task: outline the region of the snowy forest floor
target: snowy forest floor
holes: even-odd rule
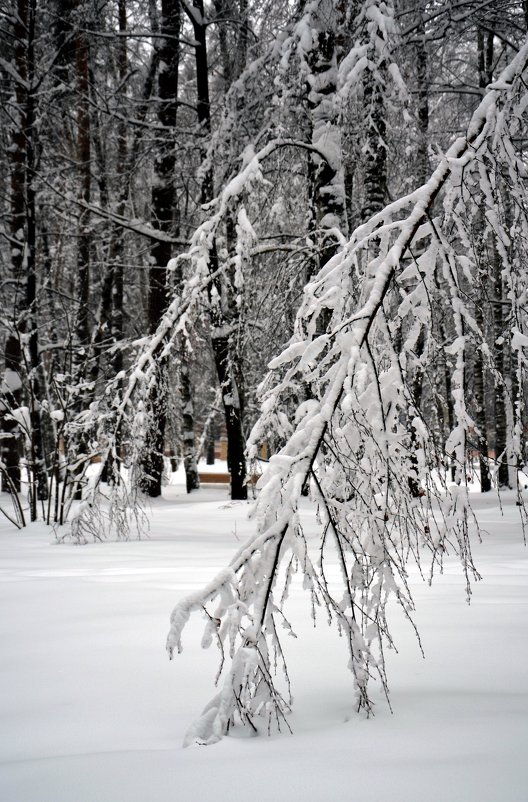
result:
[[[170,664],[164,651],[169,614],[178,597],[202,586],[225,564],[253,526],[247,519],[249,504],[228,502],[226,487],[206,487],[188,498],[177,483],[153,506],[150,535],[139,541],[55,545],[53,533],[40,524],[18,532],[5,521],[0,524],[0,801],[5,802],[153,802],[174,798],[186,802],[322,802],[353,799],[362,802],[526,802],[528,798],[528,557],[513,496],[504,499],[502,514],[495,497],[473,497],[484,540],[473,544],[475,562],[484,579],[473,587],[472,604],[466,604],[464,580],[456,558],[448,557],[444,572],[429,588],[414,569],[411,577],[425,661],[410,626],[395,612],[393,628],[399,653],[387,654],[393,715],[380,694],[375,717],[367,720],[356,715],[345,645],[322,617],[313,629],[308,596],[298,585],[292,591],[288,610],[299,639],[286,639],[295,701],[290,723],[295,733],[251,738],[243,728],[213,747],[180,748],[186,730],[212,695],[218,650],[199,648],[204,621],[196,615],[185,635],[183,653]]]

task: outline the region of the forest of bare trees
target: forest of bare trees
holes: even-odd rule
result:
[[[294,3],[239,0],[179,1],[20,0],[3,5],[1,34],[2,330],[5,369],[2,387],[2,485],[14,498],[9,514],[64,523],[72,502],[94,492],[85,469],[94,459],[102,459],[98,484],[120,485],[126,469],[130,491],[160,495],[167,454],[184,461],[189,492],[198,487],[197,446],[205,425],[225,425],[233,499],[247,496],[246,442],[259,411],[266,365],[290,340],[303,291],[326,267],[346,246],[353,231],[374,218],[379,227],[389,204],[426,184],[446,149],[462,134],[485,93],[524,44],[528,10],[522,2],[397,2],[322,0]],[[437,253],[426,247],[417,225],[383,302],[389,335],[413,405],[427,428],[435,459],[455,473],[463,457],[478,456],[482,490],[516,484],[516,466],[523,458],[524,234],[518,226],[525,210],[523,105],[507,98],[500,137],[509,136],[491,177],[488,154],[470,169],[459,168],[463,188],[456,199],[439,186],[424,215],[437,232]],[[350,285],[344,290],[353,305],[364,294],[369,268],[385,245],[377,234],[350,270]],[[319,396],[318,382],[306,375],[300,388],[290,387],[279,413],[291,422],[299,405]],[[330,292],[305,332],[308,337],[329,332],[336,301]],[[289,423],[279,421],[262,436],[274,452],[287,442]],[[402,298],[409,310],[422,290],[430,294],[432,316],[401,314]],[[414,496],[422,491],[412,468],[419,452],[417,431],[411,433],[409,483]],[[463,404],[466,425],[463,450],[451,448]],[[427,288],[420,280],[433,260],[447,260]],[[447,312],[456,291],[465,307],[458,323]],[[463,371],[454,345],[465,338]]]

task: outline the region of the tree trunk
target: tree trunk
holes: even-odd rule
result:
[[[186,488],[188,494],[199,487],[199,479],[196,455],[195,433],[194,428],[194,410],[192,386],[189,374],[189,363],[185,349],[185,345],[183,342],[180,352],[180,386],[182,409],[183,409],[182,418],[183,431],[182,435],[183,447],[183,459],[186,478]]]
[[[240,356],[232,346],[231,337],[238,312],[236,306],[229,302],[229,297],[234,297],[234,293],[227,292],[220,279],[216,277],[212,282],[209,293],[212,346],[214,361],[221,391],[226,424],[228,465],[231,476],[231,499],[247,500],[245,445],[243,430],[243,395],[241,391],[240,380],[241,373]],[[195,12],[189,16],[194,27],[196,63],[197,100],[198,120],[204,135],[210,134],[211,128],[211,120],[209,94],[209,78],[207,52],[206,29],[203,0],[193,0]],[[214,198],[213,172],[210,167],[205,173],[201,189],[201,201],[204,205]],[[219,264],[216,242],[212,243],[209,258],[209,268],[211,275],[217,272]]]
[[[25,244],[25,231],[26,137],[27,52],[28,8],[27,0],[18,0],[17,11],[13,27],[15,45],[14,50],[14,63],[21,80],[15,81],[15,110],[11,146],[9,150],[11,164],[10,177],[10,233],[11,271],[16,291],[16,295],[13,301],[13,329],[6,339],[4,356],[5,362],[5,370],[2,386],[2,428],[1,455],[9,481],[6,490],[13,489],[20,492],[20,470],[21,434],[17,423],[11,416],[11,411],[22,406],[22,357],[19,333],[19,308],[20,286],[23,279]]]
[[[47,477],[45,465],[40,407],[41,395],[39,376],[41,369],[38,338],[36,256],[36,159],[35,58],[34,52],[36,0],[19,0],[17,8],[18,15],[14,27],[15,43],[15,65],[20,78],[15,84],[16,114],[12,143],[11,198],[11,265],[16,288],[16,297],[14,301],[14,327],[6,342],[6,370],[3,389],[3,428],[8,437],[3,439],[2,454],[10,487],[18,491],[20,487],[19,451],[20,445],[17,425],[9,416],[12,410],[21,406],[23,398],[22,373],[24,366],[28,375],[27,402],[29,412],[27,429],[29,497],[31,521],[37,518],[37,501],[47,498]]]
[[[485,247],[486,259],[490,269],[490,285],[492,300],[492,334],[493,338],[492,351],[496,368],[501,376],[506,377],[506,322],[504,312],[504,303],[507,302],[503,285],[501,260],[491,232]],[[496,387],[494,424],[495,436],[495,458],[498,462],[498,487],[510,487],[508,463],[508,436],[509,432],[507,407],[509,402],[506,385],[502,383]],[[485,31],[478,27],[477,37],[479,85],[483,93],[493,77],[494,35],[492,31]],[[484,427],[480,435],[486,437],[484,388],[482,388],[482,394],[478,401],[482,411],[477,422],[479,428]],[[482,357],[477,355],[477,385],[481,380],[480,374],[484,369]],[[483,292],[480,304],[481,310],[487,294]],[[477,322],[483,324],[482,310],[478,316]],[[489,478],[484,475],[485,486],[491,485]],[[481,448],[488,448],[487,441]]]
[[[214,465],[216,456],[215,451],[216,425],[215,421],[213,419],[210,424],[206,439],[206,465]]]
[[[76,323],[76,340],[73,344],[74,381],[81,387],[76,406],[78,412],[87,407],[88,401],[86,386],[91,341],[90,310],[90,254],[91,242],[90,213],[86,207],[91,201],[91,142],[90,91],[90,49],[87,36],[82,29],[85,24],[83,2],[78,0],[76,8],[75,64],[77,91],[77,161],[79,177],[78,199],[81,209],[77,223],[77,297],[78,307]],[[82,498],[82,482],[85,466],[81,460],[73,471],[74,497],[78,500]],[[72,459],[76,463],[79,458],[86,455],[86,442],[82,434],[78,442],[69,444]]]
[[[501,263],[494,243],[491,243],[492,256],[491,261],[493,288],[493,333],[494,341],[493,346],[495,367],[501,377],[506,377],[505,340],[505,327],[506,323],[503,312],[503,306],[504,296]],[[510,483],[508,460],[508,437],[509,431],[506,405],[508,400],[505,383],[501,382],[496,388],[495,395],[495,458],[498,462],[498,488],[510,488]]]
[[[34,46],[35,28],[36,0],[31,0],[29,7],[28,30],[28,89],[26,103],[26,212],[27,219],[26,234],[26,316],[24,328],[27,333],[27,340],[29,371],[29,408],[30,430],[29,434],[30,454],[29,466],[30,478],[30,514],[33,521],[37,519],[37,500],[45,500],[48,496],[47,476],[43,444],[41,410],[41,382],[38,377],[42,369],[40,359],[38,329],[36,260],[36,152],[35,98],[33,92],[35,80]]]
[[[79,199],[82,205],[89,205],[91,196],[91,131],[89,85],[89,45],[86,35],[79,30],[76,39],[76,61],[78,101],[77,112],[77,157],[80,177],[79,188]],[[90,244],[91,240],[90,217],[88,210],[84,209],[80,214],[78,224],[77,278],[78,296],[77,337],[79,346],[87,351],[90,344],[89,294],[90,290]],[[80,370],[84,374],[84,364]],[[82,24],[79,19],[77,25]]]
[[[429,93],[428,70],[428,55],[426,41],[424,17],[425,11],[425,0],[421,0],[417,9],[417,39],[415,47],[418,106],[417,111],[418,139],[416,154],[416,185],[421,186],[426,182],[430,173],[428,152],[429,136]],[[412,396],[415,409],[420,412],[423,395],[423,370],[420,363],[426,344],[426,334],[423,326],[415,345],[417,362],[412,383]],[[416,450],[418,446],[414,427],[410,427],[411,437],[411,454],[410,458],[411,468],[409,479],[409,487],[412,495],[416,498],[422,494],[422,489],[416,478],[417,459]]]
[[[479,470],[481,485],[481,492],[489,492],[492,487],[489,466],[489,450],[485,396],[485,369],[483,353],[481,348],[477,348],[473,369],[473,381],[474,399],[476,411],[475,420],[479,433],[478,445],[479,449]],[[491,79],[491,74],[493,54],[493,36],[488,36],[488,47],[486,47],[484,32],[478,27],[477,37],[479,80],[479,86],[483,91]],[[481,331],[484,332],[484,315],[483,311],[486,304],[487,295],[484,271],[481,271],[481,281],[478,286],[479,294],[476,301],[475,314],[475,320]],[[484,223],[483,220],[480,232],[477,227],[476,237],[481,240]],[[482,242],[477,242],[477,248],[482,252]]]
[[[363,181],[364,187],[364,199],[361,214],[361,219],[366,220],[381,210],[385,206],[387,175],[386,128],[386,113],[385,100],[382,87],[372,73],[367,73],[364,82],[364,109],[368,113],[369,125],[365,147],[365,164]],[[379,68],[380,73],[386,76],[386,64],[381,64]]]
[[[308,105],[310,116],[312,144],[321,150],[325,156],[314,155],[310,157],[310,177],[309,196],[312,237],[315,241],[315,254],[310,273],[315,274],[333,257],[339,246],[335,231],[338,230],[347,235],[347,222],[343,165],[342,161],[341,134],[335,97],[337,86],[337,64],[336,45],[337,17],[332,0],[321,3],[318,16],[313,19],[318,29],[314,30],[315,40],[307,59],[310,72],[307,79]]]
[[[158,76],[158,93],[159,97],[158,120],[163,129],[159,134],[155,164],[155,181],[152,191],[153,225],[162,232],[174,231],[175,221],[176,196],[174,183],[175,157],[174,129],[176,122],[178,90],[178,76],[180,53],[179,40],[181,24],[180,0],[162,0],[160,29],[163,36],[160,49],[160,70]],[[154,497],[161,495],[164,460],[164,444],[167,419],[167,361],[161,358],[162,345],[158,355],[158,380],[149,400],[150,412],[147,451],[142,465],[143,475],[140,486],[149,496]],[[149,292],[148,317],[150,334],[154,333],[168,305],[167,266],[172,256],[171,243],[157,241],[151,249],[152,267],[149,273]],[[187,487],[192,490],[196,484],[191,475],[187,478]],[[188,406],[187,425],[193,430],[191,410]]]
[[[2,435],[0,456],[7,476],[7,480],[2,489],[8,492],[14,491],[19,492],[21,488],[20,453],[22,448],[20,431],[16,420],[11,417],[11,412],[20,407],[22,399],[22,392],[21,373],[22,365],[20,343],[19,337],[13,334],[9,334],[6,339],[4,352],[5,370],[2,385],[2,397],[0,410]]]

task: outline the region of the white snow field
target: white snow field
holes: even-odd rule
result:
[[[344,644],[322,617],[313,629],[307,596],[299,586],[291,590],[290,617],[299,639],[286,639],[295,701],[291,724],[294,734],[251,737],[240,727],[216,746],[181,748],[186,729],[212,696],[218,650],[200,648],[203,620],[195,615],[184,635],[184,652],[170,664],[164,649],[170,611],[179,596],[200,587],[222,568],[253,525],[247,519],[248,503],[229,503],[226,488],[208,486],[189,498],[176,485],[153,508],[150,536],[138,541],[55,545],[53,533],[39,524],[18,533],[6,520],[0,530],[0,700],[0,802],[159,802],[172,799],[182,802],[341,802],[528,802],[528,557],[513,497],[504,499],[502,515],[496,497],[474,498],[484,542],[474,542],[474,557],[484,580],[475,585],[472,604],[466,604],[463,578],[456,558],[447,559],[445,571],[429,588],[413,571],[412,584],[417,605],[416,619],[426,656],[424,661],[409,625],[395,612],[393,627],[399,652],[387,654],[393,715],[380,694],[375,717],[368,720],[355,714],[353,689]]]

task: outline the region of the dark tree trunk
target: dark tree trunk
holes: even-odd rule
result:
[[[123,314],[125,241],[123,228],[118,224],[113,224],[108,252],[108,261],[103,280],[100,305],[94,333],[92,339],[94,351],[91,375],[95,392],[95,381],[99,373],[102,353],[103,331],[109,330],[109,342],[114,348],[111,360],[111,368],[115,377],[123,370],[123,353],[121,348],[124,332]],[[128,143],[127,124],[124,115],[116,123],[117,134],[116,173],[119,181],[118,200],[116,212],[121,218],[125,216],[129,192],[130,175],[127,171],[128,163]],[[127,30],[127,9],[126,0],[118,0],[118,23],[120,36],[118,42],[118,70],[119,86],[125,87],[128,73]],[[102,473],[102,480],[115,485],[120,479],[121,438],[119,430],[115,434],[115,447],[108,457]],[[100,171],[103,185],[100,189],[102,205],[109,208],[106,184],[104,179],[105,167],[102,157]],[[117,395],[121,395],[123,382],[119,381],[116,389]],[[96,142],[100,142],[99,130]]]
[[[182,425],[183,457],[186,480],[186,489],[188,494],[199,487],[199,479],[196,455],[195,433],[194,428],[194,408],[192,386],[189,373],[189,363],[184,344],[180,350],[180,388],[182,408]]]
[[[73,357],[75,380],[82,388],[77,401],[77,411],[86,408],[89,402],[86,386],[91,340],[90,311],[90,258],[91,240],[90,213],[87,207],[91,199],[91,137],[90,94],[90,49],[87,35],[82,31],[86,23],[82,0],[78,0],[76,7],[75,65],[77,90],[77,161],[79,177],[78,195],[80,212],[77,224],[77,298],[78,308],[76,324],[76,339]],[[85,465],[81,461],[73,471],[74,496],[78,501],[82,496],[82,482]],[[69,444],[72,458],[75,462],[86,453],[86,442],[82,435],[78,442]]]
[[[489,283],[491,288],[493,323],[492,327],[493,341],[492,350],[494,354],[495,367],[501,376],[507,376],[506,366],[507,358],[505,350],[508,346],[505,339],[507,322],[504,315],[504,303],[506,299],[503,285],[501,260],[492,234],[489,233],[486,245],[486,258],[491,272]],[[496,387],[494,424],[495,436],[495,458],[499,460],[498,471],[498,487],[509,487],[508,446],[509,429],[507,415],[508,395],[506,385],[502,383]],[[478,27],[478,55],[479,85],[483,93],[493,76],[494,36],[492,31],[485,31]],[[482,394],[478,404],[483,408],[482,421],[478,422],[479,428],[483,425],[485,437],[484,388],[482,388]],[[484,368],[477,364],[477,381],[481,380],[480,373]],[[482,292],[481,307],[485,300],[486,294]],[[477,322],[483,322],[482,311]],[[488,486],[488,478],[484,475],[485,486]],[[482,363],[482,358],[479,354],[477,363]],[[481,447],[487,449],[487,443]]]
[[[417,88],[418,103],[417,112],[418,134],[418,142],[416,164],[418,186],[423,185],[427,180],[430,174],[430,166],[428,150],[429,142],[429,90],[428,57],[424,17],[425,13],[425,0],[420,0],[417,12],[418,19],[417,38],[415,49],[416,54]]]
[[[366,145],[364,176],[364,200],[361,212],[361,219],[365,221],[385,207],[386,197],[387,170],[386,133],[386,112],[384,94],[384,88],[374,78],[373,73],[368,73],[364,81],[364,106],[370,121]],[[381,73],[387,75],[383,64],[378,68]]]
[[[20,455],[22,446],[20,432],[16,420],[11,417],[11,411],[21,406],[22,389],[20,376],[22,367],[20,341],[18,336],[9,333],[6,340],[4,353],[5,369],[0,410],[2,435],[0,456],[7,475],[7,483],[4,483],[3,489],[9,492],[14,491],[19,492],[21,488]]]
[[[313,14],[313,33],[314,41],[307,57],[309,72],[307,76],[306,94],[309,117],[311,143],[323,151],[324,155],[311,154],[308,167],[308,188],[309,220],[308,226],[314,246],[312,257],[307,265],[305,283],[309,282],[338,251],[339,240],[335,232],[347,233],[346,201],[341,148],[341,134],[335,97],[337,89],[337,55],[336,51],[338,23],[336,12],[327,5],[320,14]],[[324,334],[331,319],[331,309],[323,309],[317,318],[316,334]],[[314,398],[313,387],[307,382],[304,387],[305,399]],[[302,493],[308,496],[309,486],[306,482]],[[331,148],[324,154],[328,142]]]
[[[319,271],[336,253],[338,246],[335,229],[347,234],[347,222],[343,166],[341,156],[341,135],[338,118],[338,109],[334,99],[337,88],[337,62],[336,47],[337,15],[333,14],[314,18],[314,32],[316,39],[307,59],[310,71],[307,88],[308,106],[310,117],[312,143],[324,151],[326,143],[331,143],[327,159],[315,154],[310,157],[309,174],[310,234],[316,243],[315,253],[308,278]]]
[[[492,276],[493,284],[493,324],[494,346],[494,358],[495,366],[500,376],[506,377],[505,340],[505,323],[503,311],[503,305],[504,297],[501,265],[498,253],[493,242],[491,264],[493,272]],[[507,402],[507,395],[505,383],[501,383],[496,387],[495,396],[495,458],[498,462],[498,488],[508,488],[510,484],[508,461],[508,427],[506,406]]]
[[[419,187],[426,182],[430,173],[428,152],[429,136],[429,92],[428,69],[428,55],[426,43],[424,18],[425,8],[425,0],[420,0],[417,10],[417,40],[415,44],[418,105],[417,112],[418,138],[416,157],[416,182]],[[415,409],[420,413],[423,395],[423,370],[420,365],[420,360],[426,346],[426,333],[422,327],[415,348],[417,359],[417,363],[412,381],[412,396]],[[416,452],[418,446],[415,427],[410,427],[411,453],[410,459],[411,465],[409,480],[409,486],[412,496],[418,498],[423,492],[416,474],[417,463]]]
[[[213,419],[210,424],[206,439],[206,465],[214,465],[216,456],[215,451],[216,427],[215,422]]]
[[[22,356],[20,343],[18,314],[20,290],[23,279],[23,271],[25,244],[25,233],[26,135],[27,51],[28,8],[27,0],[18,0],[13,30],[15,44],[14,53],[15,67],[21,80],[15,82],[15,108],[10,156],[11,163],[10,180],[10,230],[11,270],[16,290],[12,332],[7,336],[5,346],[5,371],[2,392],[2,433],[1,450],[2,460],[6,467],[9,486],[4,489],[20,490],[20,468],[21,434],[17,424],[10,414],[12,410],[21,406],[22,400]]]
[[[76,60],[78,103],[77,110],[77,156],[79,171],[79,199],[82,206],[89,205],[91,196],[91,131],[89,85],[89,44],[85,34],[79,31],[76,38]],[[90,248],[91,236],[89,211],[85,208],[81,211],[78,223],[77,279],[78,297],[77,337],[80,347],[88,350],[90,343],[89,293],[90,289]]]
[[[8,437],[3,439],[2,454],[10,487],[18,491],[20,487],[20,471],[18,463],[21,447],[17,425],[9,416],[11,411],[21,405],[23,396],[22,377],[23,367],[27,373],[27,404],[29,411],[29,430],[25,433],[29,446],[28,461],[30,516],[33,521],[37,516],[37,501],[47,498],[47,477],[45,465],[40,407],[41,395],[39,376],[41,369],[38,338],[36,255],[36,167],[35,72],[34,53],[36,0],[19,0],[14,30],[15,40],[15,65],[21,79],[15,83],[16,112],[12,143],[11,200],[11,247],[12,271],[16,289],[13,329],[6,342],[3,412],[3,428]],[[21,348],[21,334],[25,345]]]
[[[221,280],[217,277],[211,282],[216,292],[214,299],[210,292],[209,301],[213,357],[221,391],[226,424],[228,465],[231,477],[231,499],[247,500],[245,445],[243,430],[243,396],[240,384],[240,356],[232,346],[231,335],[235,327],[237,310],[229,301],[230,292],[224,287]],[[197,100],[198,120],[204,135],[210,134],[211,128],[211,120],[209,94],[209,77],[207,53],[206,30],[203,0],[194,0],[193,5],[196,12],[190,16],[194,28],[196,64]],[[214,196],[213,171],[207,168],[202,182],[201,199],[203,204],[210,202]],[[217,272],[219,264],[216,242],[213,242],[209,257],[209,269],[212,274]]]
[[[445,377],[446,405],[448,434],[452,432],[455,424],[455,415],[453,405],[451,373],[451,367],[447,359],[444,361]],[[455,482],[456,476],[456,466],[451,460],[450,471],[451,480]],[[444,328],[441,324],[440,328],[441,338],[441,342],[446,342],[445,336],[441,336],[446,332]]]
[[[491,480],[491,476],[489,468],[489,447],[487,433],[486,407],[484,393],[484,363],[482,350],[478,347],[475,354],[475,359],[473,369],[473,385],[475,409],[476,409],[475,419],[479,432],[478,448],[479,470],[481,485],[481,492],[488,492],[492,489]],[[484,320],[482,306],[483,298],[483,294],[481,291],[481,297],[477,302],[475,310],[475,320],[481,331],[484,331]]]
[[[29,7],[28,30],[28,89],[26,101],[26,214],[27,218],[26,237],[26,297],[25,301],[26,313],[24,328],[27,333],[29,370],[29,409],[30,427],[29,440],[31,453],[29,463],[31,492],[30,497],[30,510],[31,520],[37,520],[37,500],[45,500],[48,496],[47,475],[44,454],[41,416],[40,412],[41,394],[41,384],[39,377],[41,370],[38,333],[36,255],[36,163],[36,152],[35,101],[33,90],[35,79],[34,49],[36,0],[31,0]]]
[[[479,433],[478,448],[479,470],[481,485],[481,492],[489,492],[492,487],[489,465],[489,450],[486,409],[484,382],[485,370],[483,353],[481,348],[476,349],[473,371],[474,400],[476,411],[475,420]],[[477,35],[479,80],[480,87],[483,91],[491,79],[493,52],[493,36],[485,37],[484,33],[479,27]],[[481,270],[481,281],[475,311],[475,320],[481,331],[484,332],[484,306],[486,305],[488,296],[484,272]],[[482,220],[482,225],[477,228],[476,237],[481,240],[484,226]],[[476,245],[478,250],[482,253],[483,242],[477,241]],[[488,41],[486,46],[486,37]]]
[[[174,181],[175,163],[175,150],[174,133],[177,111],[179,59],[180,55],[179,40],[181,24],[180,0],[162,0],[162,8],[160,32],[163,36],[159,53],[160,68],[158,76],[158,120],[163,129],[159,134],[154,168],[156,178],[152,193],[153,225],[162,232],[174,231],[176,200]],[[164,459],[164,444],[167,419],[167,360],[161,358],[162,345],[156,357],[158,364],[158,380],[149,400],[149,414],[147,452],[143,461],[141,487],[150,497],[161,496]],[[149,273],[149,290],[148,317],[150,333],[154,333],[168,306],[167,266],[172,256],[171,243],[158,241],[151,247],[152,267]]]

